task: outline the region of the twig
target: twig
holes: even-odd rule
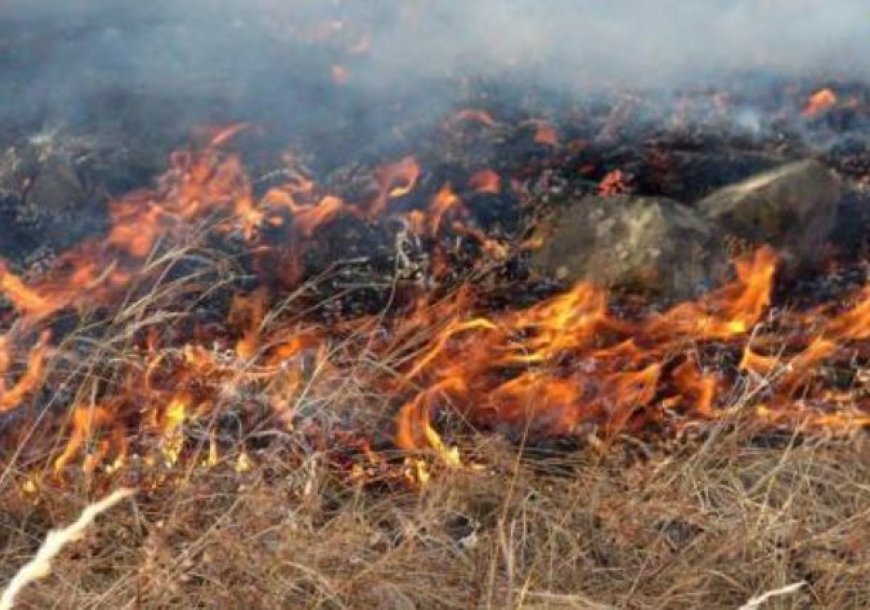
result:
[[[793,593],[804,587],[807,584],[804,580],[799,582],[793,583],[777,589],[768,591],[758,596],[752,598],[737,610],[756,610],[765,602],[769,599],[776,597]]]
[[[35,556],[18,571],[9,583],[0,598],[0,610],[12,610],[15,599],[25,586],[48,575],[51,570],[51,562],[68,543],[78,540],[82,537],[86,529],[98,515],[112,507],[122,500],[132,496],[136,492],[128,488],[120,488],[101,500],[86,507],[75,522],[62,529],[49,531],[43,543],[38,550]]]

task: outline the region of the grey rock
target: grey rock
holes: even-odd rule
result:
[[[99,140],[65,135],[57,131],[44,131],[16,143],[0,153],[0,221],[3,225],[0,231],[0,256],[20,262],[28,262],[37,251],[44,250],[56,252],[70,247],[85,237],[94,234],[101,228],[105,215],[106,192],[102,185],[96,164],[108,158]]]
[[[68,221],[87,204],[88,195],[71,162],[65,158],[52,157],[42,164],[26,192],[21,206],[19,206],[17,219],[20,224],[43,222],[49,222],[54,219]]]
[[[788,164],[752,177],[717,191],[697,203],[697,209],[713,222],[722,233],[753,244],[770,244],[779,250],[787,267],[793,269],[815,262],[819,253],[819,247],[827,241],[835,225],[838,203],[842,197],[843,187],[840,179],[824,165],[814,160],[806,160]]]
[[[604,286],[639,290],[668,298],[686,298],[707,290],[724,278],[728,268],[728,259],[724,246],[712,223],[680,203],[666,198],[623,195],[610,197],[599,197],[590,195],[571,202],[539,229],[538,236],[544,244],[531,255],[531,265],[537,272],[566,281],[589,280]]]
[[[866,252],[870,251],[870,184],[853,183],[848,185],[838,206],[836,225],[831,234],[830,239],[840,252],[851,258],[856,259],[867,256]]]

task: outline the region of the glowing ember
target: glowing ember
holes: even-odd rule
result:
[[[528,122],[535,128],[535,131],[533,141],[537,144],[548,146],[555,146],[559,144],[559,139],[557,131],[551,124],[546,121],[536,119]]]
[[[824,88],[817,91],[810,96],[802,111],[805,116],[812,117],[818,115],[823,111],[835,105],[838,101],[836,94],[830,88]]]
[[[617,169],[610,172],[604,176],[599,184],[598,190],[601,195],[606,196],[611,196],[628,192],[628,187],[624,173],[621,170]]]
[[[495,171],[487,169],[475,173],[469,180],[468,184],[475,192],[479,193],[496,194],[500,192],[501,186],[501,178]]]
[[[379,167],[374,176],[378,186],[378,193],[368,210],[368,215],[374,219],[386,213],[387,202],[391,199],[402,197],[409,194],[415,187],[421,172],[421,168],[414,157],[409,156],[393,164]]]

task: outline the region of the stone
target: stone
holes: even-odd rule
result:
[[[107,195],[95,165],[107,158],[98,147],[99,143],[50,131],[40,133],[18,142],[0,153],[0,219],[4,229],[0,238],[0,258],[8,258],[24,264],[41,250],[58,252],[70,247],[85,237],[96,233],[103,227]]]
[[[712,288],[726,277],[729,265],[724,246],[712,223],[681,203],[667,198],[624,195],[605,197],[589,195],[570,202],[540,227],[536,238],[544,244],[531,254],[532,270],[568,282],[588,280],[607,287],[636,290],[666,298],[690,298]]]
[[[830,237],[831,241],[840,253],[852,259],[858,259],[870,250],[870,184],[856,184],[848,184],[838,207],[836,223]]]
[[[827,242],[835,225],[838,205],[843,193],[843,183],[829,168],[815,160],[805,160],[784,165],[719,190],[696,203],[697,209],[716,225],[723,234],[753,244],[767,244],[776,248],[782,256],[784,265],[790,269],[802,268],[817,261],[821,246]]]

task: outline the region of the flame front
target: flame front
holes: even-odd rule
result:
[[[870,425],[867,400],[845,396],[822,372],[823,367],[866,355],[870,330],[870,285],[852,297],[848,306],[770,313],[777,253],[765,246],[735,262],[737,279],[706,296],[659,313],[617,315],[605,290],[585,282],[522,310],[480,312],[480,295],[468,284],[445,299],[419,298],[414,306],[387,316],[361,316],[330,325],[310,321],[288,304],[286,292],[300,281],[299,255],[328,224],[345,215],[362,220],[391,215],[404,217],[406,229],[431,239],[448,229],[478,242],[485,252],[501,257],[508,247],[469,224],[460,192],[445,183],[423,209],[390,211],[390,202],[414,192],[423,170],[411,156],[373,172],[372,197],[356,204],[322,191],[305,174],[288,170],[289,180],[257,200],[239,159],[217,149],[232,132],[221,132],[203,152],[173,155],[171,168],[155,189],[134,193],[111,205],[108,236],[86,242],[64,254],[56,268],[44,278],[27,283],[5,265],[0,266],[0,288],[15,308],[15,322],[0,339],[0,414],[41,404],[54,388],[75,384],[64,411],[65,444],[52,458],[58,476],[77,463],[88,473],[123,466],[131,444],[150,448],[170,467],[189,451],[188,428],[211,425],[207,463],[216,462],[216,418],[243,409],[266,409],[279,428],[295,429],[314,404],[395,412],[395,445],[406,451],[430,451],[451,467],[462,463],[457,453],[435,430],[438,414],[459,413],[469,423],[533,435],[595,434],[606,439],[651,428],[676,430],[739,415],[767,425],[810,426],[845,432]],[[226,263],[217,263],[200,277],[181,272],[205,257],[205,240],[215,236],[241,236],[259,282],[255,291],[236,289],[220,321],[198,321],[192,313],[217,287],[210,278]],[[84,320],[97,311],[117,335],[96,350],[98,364],[81,361],[69,338],[54,344],[49,329],[56,318],[72,313]],[[475,193],[497,193],[502,187],[501,176],[488,168],[473,175],[466,186]],[[490,124],[492,118],[468,111],[456,120]]]

